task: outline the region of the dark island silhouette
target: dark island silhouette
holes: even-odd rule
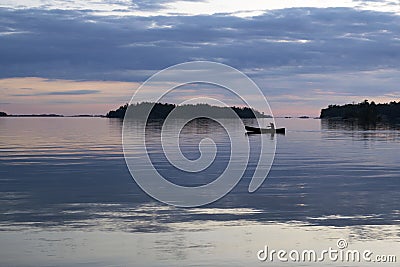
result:
[[[8,114],[4,112],[0,112],[0,117],[4,117],[9,115]]]
[[[400,102],[393,102],[381,104],[377,104],[373,101],[370,103],[367,99],[362,102],[357,104],[335,105],[330,105],[326,108],[321,110],[320,119],[332,119],[353,121],[357,121],[361,123],[393,122],[397,123],[400,122]]]
[[[134,113],[143,115],[152,105],[154,105],[148,117],[150,119],[166,119],[170,112],[174,109],[181,109],[179,114],[196,114],[200,111],[204,111],[208,114],[213,114],[214,117],[219,118],[231,118],[230,108],[241,118],[254,118],[258,117],[265,118],[271,118],[271,115],[265,115],[256,110],[246,107],[225,107],[215,106],[207,104],[192,104],[178,105],[166,103],[159,103],[141,102],[143,103],[131,104],[130,108]],[[128,103],[116,109],[109,112],[106,115],[107,118],[118,118],[123,119],[128,108]]]

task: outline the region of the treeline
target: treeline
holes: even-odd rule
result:
[[[194,104],[179,105],[164,103],[157,103],[141,102],[143,103],[131,104],[130,108],[130,112],[140,118],[144,117],[146,112],[153,106],[150,113],[148,117],[150,119],[165,119],[176,107],[178,113],[182,118],[190,116],[194,114],[208,114],[213,117],[218,118],[231,118],[231,109],[241,118],[269,117],[269,115],[265,115],[256,110],[246,107],[224,107],[214,106],[207,104]],[[128,104],[124,104],[126,105],[121,106],[116,110],[112,110],[106,114],[106,117],[111,118],[124,118],[126,112],[128,108]]]
[[[376,104],[373,100],[370,104],[368,100],[364,100],[363,102],[357,104],[335,105],[330,105],[326,108],[321,110],[320,119],[331,118],[347,120],[357,120],[362,123],[389,122],[400,122],[400,102],[393,102],[382,104]]]
[[[0,112],[0,117],[32,117],[64,117],[64,115],[54,114],[19,114],[15,115],[11,114],[8,114],[4,112]]]

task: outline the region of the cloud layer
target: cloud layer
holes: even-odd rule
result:
[[[400,17],[394,14],[338,8],[339,9],[289,9],[270,12],[264,15],[248,19],[229,16],[188,16],[166,17],[101,17],[89,15],[82,11],[0,10],[1,23],[0,38],[0,57],[2,62],[0,72],[2,77],[28,76],[39,76],[78,79],[108,79],[129,80],[142,79],[144,70],[158,70],[167,66],[189,60],[202,59],[221,61],[241,69],[294,68],[299,72],[316,72],[338,70],[368,70],[380,68],[398,68],[400,63]],[[135,75],[129,70],[139,70],[143,72]]]
[[[400,64],[400,17],[394,13],[358,10],[350,8],[297,8],[269,11],[260,16],[243,18],[227,14],[187,16],[103,16],[93,15],[93,10],[2,9],[0,11],[0,78],[21,77],[39,77],[74,80],[104,80],[142,82],[156,71],[177,63],[193,60],[210,60],[225,63],[245,72],[257,82],[265,93],[274,101],[301,102],[305,104],[311,101],[313,105],[325,105],[323,92],[335,92],[341,103],[366,96],[386,98],[399,97],[398,91]],[[166,2],[161,1],[146,7],[152,9],[161,8]],[[139,3],[144,9],[149,2],[143,1]]]

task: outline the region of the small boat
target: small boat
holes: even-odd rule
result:
[[[286,130],[285,128],[277,128],[273,129],[269,128],[262,128],[247,126],[245,126],[246,131],[248,131],[248,133],[257,134],[268,133],[273,134],[277,133],[278,134],[285,134]]]

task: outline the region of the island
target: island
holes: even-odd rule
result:
[[[392,122],[396,123],[400,122],[400,101],[398,102],[393,101],[389,103],[377,104],[373,101],[371,103],[367,100],[364,100],[363,102],[355,104],[355,103],[343,105],[329,105],[328,108],[322,109],[320,114],[320,118],[323,119],[351,120],[360,122],[361,123]]]
[[[265,114],[251,108],[245,107],[238,107],[234,106],[230,107],[225,107],[215,106],[207,104],[192,104],[178,105],[166,103],[160,103],[140,102],[142,103],[131,104],[130,108],[137,114],[143,114],[143,112],[148,110],[152,105],[153,107],[148,117],[150,119],[166,119],[169,113],[174,109],[181,109],[179,114],[195,114],[201,111],[205,111],[209,114],[213,114],[217,118],[227,118],[231,117],[230,108],[241,118],[271,118],[272,116]],[[106,118],[118,118],[123,119],[128,108],[128,104],[119,107],[118,109],[110,111],[106,114]]]
[[[0,112],[0,117],[4,117],[9,115],[8,114],[4,112]]]

